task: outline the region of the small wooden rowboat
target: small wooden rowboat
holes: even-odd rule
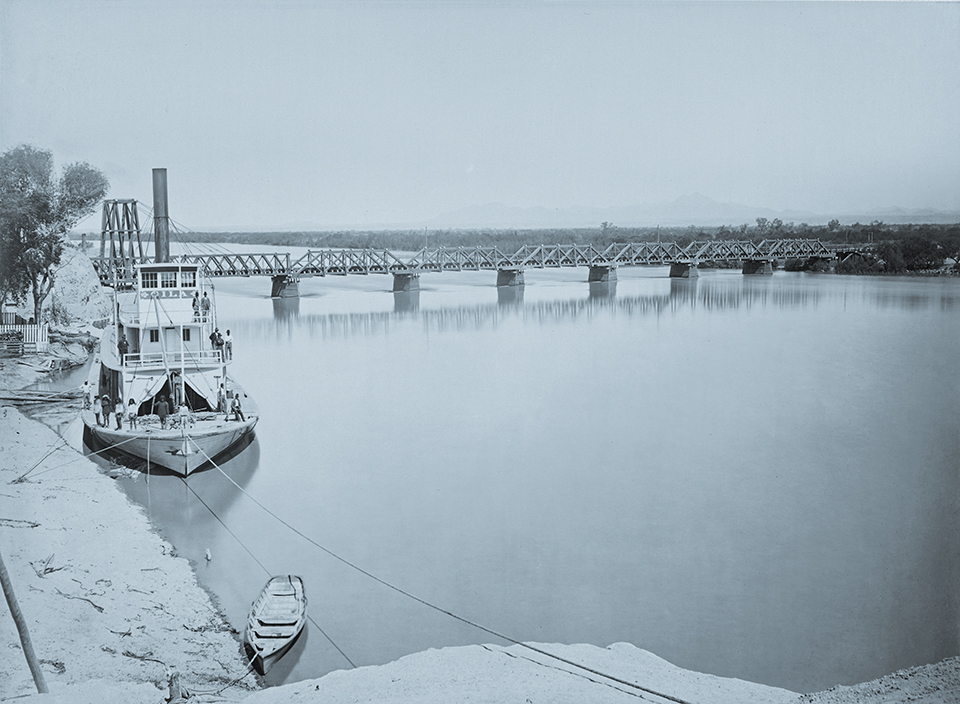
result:
[[[298,575],[273,576],[265,586],[251,608],[245,632],[245,642],[252,651],[252,663],[257,672],[263,675],[291,648],[301,633],[306,621],[306,609],[307,601],[302,580]]]

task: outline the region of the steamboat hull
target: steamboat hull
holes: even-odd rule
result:
[[[253,418],[244,422],[224,421],[213,429],[196,429],[185,434],[176,429],[145,432],[134,430],[117,430],[99,426],[92,411],[84,410],[81,414],[87,430],[100,448],[112,450],[146,461],[153,467],[161,467],[179,475],[185,476],[211,462],[243,441],[248,434],[252,433],[257,420]]]

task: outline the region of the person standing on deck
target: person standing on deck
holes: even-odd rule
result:
[[[129,348],[129,344],[125,335],[121,335],[121,339],[118,343],[118,350],[120,357],[120,363],[123,364],[123,360],[124,356],[128,353]]]
[[[199,292],[196,290],[192,301],[193,317],[194,321],[200,321],[200,303]]]
[[[241,405],[238,393],[235,393],[232,403],[232,408],[234,415],[234,420],[240,422],[245,422],[245,418],[241,408]]]
[[[211,306],[211,302],[208,297],[206,292],[204,292],[200,304],[201,309],[203,317],[203,322],[209,322],[209,313]]]
[[[210,338],[211,344],[213,349],[221,352],[221,359],[223,359],[223,355],[222,352],[224,343],[222,335],[220,333],[217,327],[212,334],[211,332]]]
[[[104,394],[101,401],[103,420],[103,427],[110,428],[110,416],[114,409],[111,401],[108,395]]]
[[[221,384],[218,393],[217,403],[218,403],[217,411],[226,413],[228,409],[227,410],[226,394],[225,389],[223,384]]]
[[[124,414],[124,406],[121,398],[117,397],[115,406],[116,424],[116,430],[122,430],[122,422]]]
[[[95,396],[93,400],[93,411],[95,415],[96,419],[97,425],[103,427],[102,416],[102,404],[101,400],[99,396]]]
[[[228,329],[223,339],[224,345],[224,360],[232,360],[232,350],[233,338],[231,334],[229,329]]]
[[[166,419],[169,413],[169,406],[165,396],[161,396],[156,408],[156,411],[161,423],[161,429],[165,429]]]
[[[133,398],[130,398],[128,404],[127,411],[127,415],[130,431],[134,430],[136,422],[137,416],[137,407],[135,402]]]
[[[92,389],[90,384],[88,380],[85,380],[81,387],[83,409],[89,409],[91,406],[91,398],[90,398]]]
[[[182,394],[182,387],[179,373],[178,371],[171,372],[169,381],[172,391],[171,396],[172,410],[178,409],[182,402],[181,396]]]

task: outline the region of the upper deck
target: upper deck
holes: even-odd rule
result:
[[[120,321],[125,325],[137,327],[153,327],[191,325],[213,322],[214,311],[210,295],[212,288],[205,283],[202,270],[197,264],[169,262],[165,263],[145,263],[137,267],[134,290],[118,295]]]

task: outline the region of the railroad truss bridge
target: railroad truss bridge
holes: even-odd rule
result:
[[[210,277],[268,276],[272,278],[272,296],[277,297],[298,297],[298,281],[303,277],[392,274],[394,292],[418,290],[420,274],[455,271],[497,271],[497,286],[523,285],[523,270],[530,268],[588,267],[590,283],[616,282],[616,269],[621,266],[670,266],[670,277],[694,278],[698,276],[698,265],[707,262],[737,262],[745,275],[772,274],[774,261],[789,259],[834,259],[846,253],[813,239],[782,239],[757,242],[725,240],[693,242],[683,247],[674,242],[649,242],[614,244],[602,249],[592,245],[527,245],[512,253],[504,253],[497,247],[437,247],[403,255],[380,249],[313,249],[295,260],[289,253],[249,253],[185,254],[171,257],[171,262],[201,263]],[[108,286],[131,279],[135,264],[153,261],[153,257],[134,256],[132,245],[126,257],[122,242],[118,252],[111,237],[110,256],[102,255],[92,260],[102,283]]]

